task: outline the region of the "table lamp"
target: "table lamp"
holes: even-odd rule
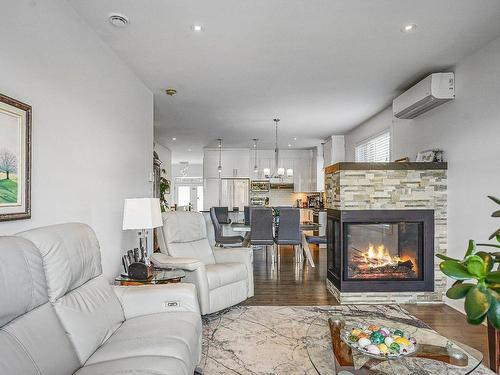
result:
[[[146,231],[163,225],[160,206],[160,202],[158,198],[135,198],[131,199],[125,199],[122,230],[140,230],[139,235],[139,245],[141,249],[145,248],[148,257],[150,257],[152,253],[152,247],[148,245]],[[142,241],[144,237],[145,243],[145,247],[143,247]]]

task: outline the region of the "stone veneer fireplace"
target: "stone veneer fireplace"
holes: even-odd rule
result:
[[[447,282],[434,261],[435,253],[446,253],[446,163],[340,163],[326,168],[325,192],[328,212],[327,233],[328,244],[327,249],[328,268],[327,287],[341,303],[399,303],[442,302]]]

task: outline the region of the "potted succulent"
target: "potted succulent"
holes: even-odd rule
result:
[[[465,299],[464,306],[468,323],[477,325],[483,323],[487,318],[489,329],[490,353],[490,367],[496,371],[498,366],[498,343],[500,327],[500,271],[499,267],[500,261],[500,229],[498,229],[488,238],[498,243],[476,243],[470,239],[464,258],[459,260],[441,254],[435,255],[444,261],[440,263],[440,270],[450,278],[456,280],[446,294],[449,299]],[[492,217],[500,218],[500,210],[493,212]],[[500,199],[488,196],[496,204],[500,205]]]

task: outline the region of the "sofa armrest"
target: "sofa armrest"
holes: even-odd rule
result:
[[[254,288],[253,265],[253,250],[250,248],[242,247],[240,248],[232,248],[214,249],[213,252],[217,263],[244,263],[247,270],[248,286],[247,297],[252,297],[254,294]]]
[[[180,283],[174,284],[153,285],[135,286],[113,286],[114,291],[118,298],[122,306],[126,320],[134,317],[164,312],[183,311],[200,312],[196,292],[194,284]]]
[[[179,268],[188,271],[193,271],[201,267],[203,264],[201,261],[195,258],[181,257],[174,257],[161,253],[155,253],[151,255],[151,260],[154,266],[161,268]]]
[[[216,263],[244,263],[251,262],[253,258],[253,253],[251,248],[241,247],[236,248],[225,248],[219,249],[215,248],[213,251],[215,259],[216,259]]]

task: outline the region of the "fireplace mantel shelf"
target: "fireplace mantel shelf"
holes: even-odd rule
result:
[[[328,174],[334,173],[341,170],[447,170],[447,162],[383,162],[373,163],[351,162],[341,162],[329,166],[325,168],[325,173]]]

